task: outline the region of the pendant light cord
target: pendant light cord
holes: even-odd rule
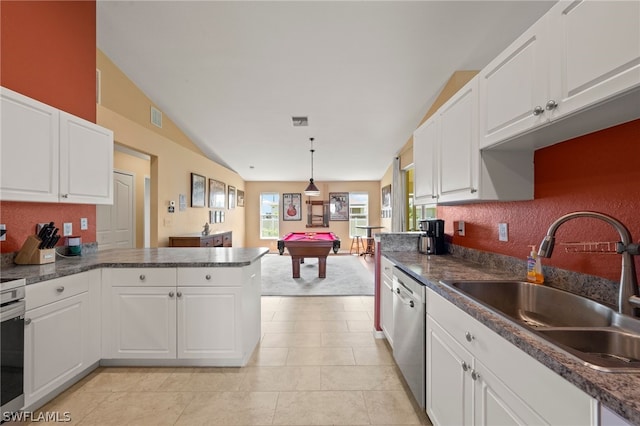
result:
[[[311,178],[313,181],[313,158],[315,150],[313,149],[313,145],[314,137],[310,138],[311,144],[311,150],[310,148],[311,156]]]

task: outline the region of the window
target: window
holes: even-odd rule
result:
[[[355,236],[366,236],[366,230],[356,228],[356,226],[368,226],[368,192],[349,192],[349,235],[352,239]]]
[[[279,198],[279,193],[261,193],[260,198],[260,239],[275,239],[279,238],[279,213],[280,209]]]

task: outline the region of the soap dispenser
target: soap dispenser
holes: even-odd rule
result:
[[[540,259],[536,251],[535,245],[530,245],[531,250],[529,255],[527,258],[527,280],[532,283],[541,284],[544,282],[544,277],[542,271],[542,267]]]

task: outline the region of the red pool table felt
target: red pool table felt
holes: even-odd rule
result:
[[[292,266],[293,278],[300,278],[300,263],[307,257],[318,257],[318,275],[321,279],[326,277],[326,258],[333,246],[333,242],[339,239],[336,235],[331,232],[314,232],[310,233],[296,232],[285,235],[282,239],[292,259]]]

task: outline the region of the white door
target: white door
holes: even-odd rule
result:
[[[96,219],[97,225],[97,239],[99,251],[112,248],[135,248],[134,197],[134,179],[133,175],[115,171],[114,174],[114,190],[113,205],[97,205]]]

